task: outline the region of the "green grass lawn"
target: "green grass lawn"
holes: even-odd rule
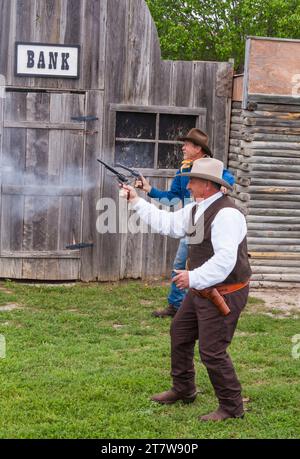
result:
[[[6,358],[0,360],[0,438],[148,438],[193,439],[212,438],[300,438],[300,359],[292,359],[292,336],[300,333],[300,319],[270,317],[263,314],[264,306],[252,298],[241,318],[230,351],[244,390],[243,395],[250,399],[245,420],[231,420],[221,423],[200,423],[196,418],[216,408],[216,400],[205,369],[200,363],[197,352],[197,384],[200,392],[196,401],[190,405],[180,403],[170,406],[162,406],[148,400],[152,394],[168,389],[171,385],[169,359],[169,320],[156,319],[150,316],[153,309],[165,306],[167,286],[151,285],[141,282],[124,282],[116,284],[81,284],[70,286],[33,285],[5,282],[0,290],[0,306],[14,303],[21,308],[0,312],[0,332],[6,339]]]

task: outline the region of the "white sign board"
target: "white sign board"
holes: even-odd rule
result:
[[[23,43],[17,42],[15,50],[15,76],[65,78],[70,78],[79,79],[79,62],[80,46],[58,45],[35,43]]]

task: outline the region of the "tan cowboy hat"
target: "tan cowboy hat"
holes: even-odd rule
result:
[[[190,172],[177,174],[181,176],[186,176],[203,179],[204,180],[208,180],[219,184],[231,190],[233,189],[231,185],[223,179],[223,173],[224,167],[223,162],[213,158],[200,158],[202,159],[194,160],[192,168]]]
[[[208,146],[209,139],[208,135],[203,132],[200,129],[196,128],[192,128],[185,137],[179,137],[178,140],[181,141],[188,141],[192,142],[197,145],[201,146],[202,149],[211,157],[213,157],[212,153],[209,147]]]

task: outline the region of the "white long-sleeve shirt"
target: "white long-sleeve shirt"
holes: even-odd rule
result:
[[[211,240],[214,251],[214,255],[200,267],[189,272],[189,287],[200,290],[223,282],[231,272],[236,264],[238,247],[246,235],[247,229],[245,218],[241,212],[233,208],[223,208],[218,212],[213,221],[211,227]],[[157,207],[141,198],[131,206],[138,214],[143,221],[157,231],[158,233],[176,238],[184,237],[188,233],[191,211],[196,202],[189,204],[183,208],[173,213],[166,211],[157,209]],[[195,216],[195,224],[209,206],[218,199],[222,197],[222,193],[219,192],[209,198],[202,201],[197,205],[197,210]]]

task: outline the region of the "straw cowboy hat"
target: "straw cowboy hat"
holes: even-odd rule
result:
[[[181,141],[188,141],[192,142],[197,145],[201,146],[201,147],[205,152],[205,153],[211,157],[213,156],[211,151],[209,147],[208,146],[209,139],[208,135],[203,132],[199,129],[195,128],[192,128],[185,137],[179,137],[178,140]]]
[[[223,162],[213,158],[200,158],[202,159],[194,160],[192,168],[190,172],[178,174],[181,176],[186,176],[203,179],[204,180],[208,180],[219,184],[231,190],[233,189],[231,185],[223,179],[223,173],[224,167]]]

